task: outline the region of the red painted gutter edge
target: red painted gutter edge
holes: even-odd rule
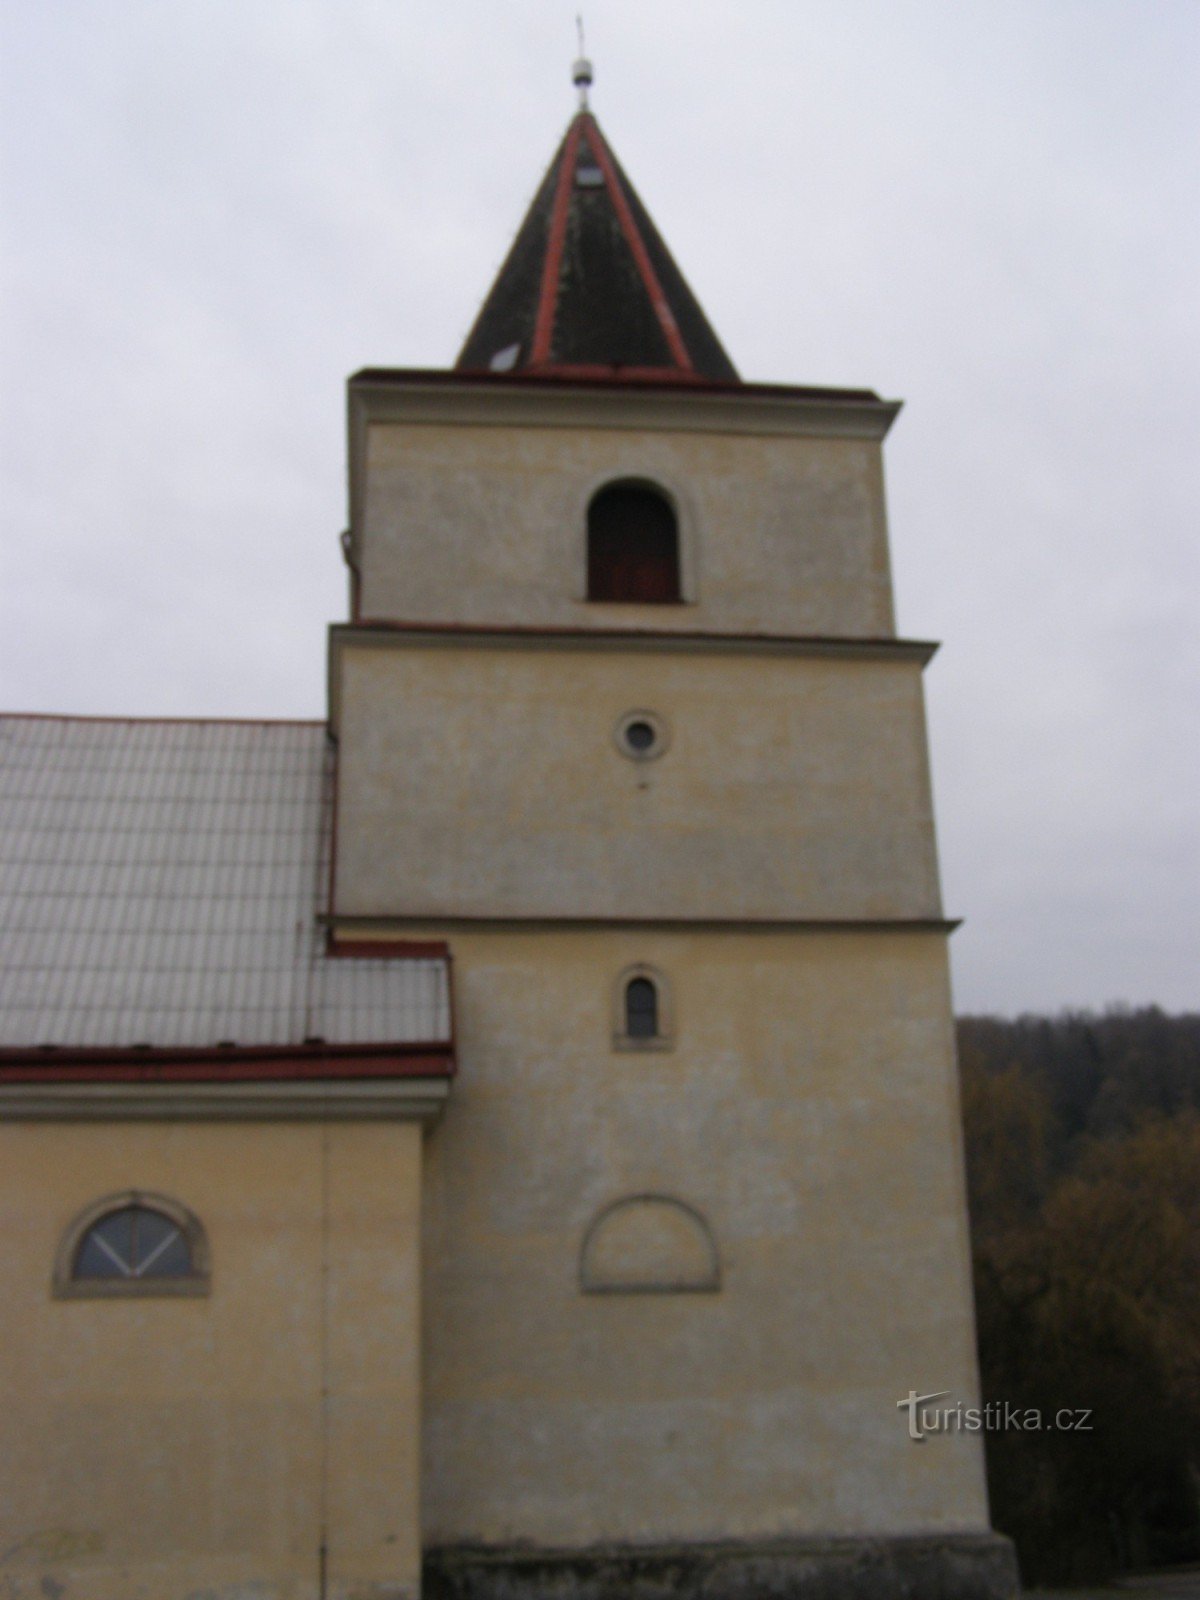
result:
[[[450,961],[450,950],[447,941],[370,938],[342,938],[331,928],[327,943],[327,955],[332,958],[359,959],[434,959]]]
[[[415,1044],[179,1049],[110,1049],[104,1048],[0,1049],[0,1083],[95,1081],[99,1082],[248,1082],[274,1080],[453,1077],[455,1068],[453,1044],[436,1042]]]
[[[623,383],[642,385],[655,385],[669,382],[681,387],[715,386],[715,381],[695,372],[673,367],[607,366],[600,364],[546,362],[528,365],[525,370],[539,376],[592,382],[616,379]]]

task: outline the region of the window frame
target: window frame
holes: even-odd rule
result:
[[[671,741],[671,730],[667,720],[659,713],[648,709],[636,708],[622,714],[613,729],[613,741],[620,754],[637,765],[658,759],[669,749]],[[638,749],[630,743],[627,736],[630,727],[639,723],[645,723],[651,730],[653,737],[650,745],[643,749]]]
[[[58,1299],[127,1298],[169,1298],[206,1296],[211,1292],[211,1259],[207,1235],[198,1217],[180,1202],[156,1192],[131,1189],[103,1196],[78,1213],[61,1235],[55,1257],[52,1278],[52,1297]],[[77,1255],[88,1232],[108,1215],[136,1205],[166,1217],[182,1234],[188,1247],[192,1269],[187,1276],[84,1278],[74,1276]]]
[[[578,522],[580,527],[578,596],[580,603],[588,607],[627,607],[642,611],[649,608],[656,612],[669,611],[673,607],[694,605],[698,602],[696,520],[689,500],[680,487],[668,479],[641,471],[605,472],[597,476],[587,485],[578,507]],[[619,487],[640,488],[651,492],[663,499],[675,516],[679,597],[670,601],[606,600],[592,599],[589,592],[590,510],[593,502],[604,490]]]
[[[661,969],[648,963],[638,962],[625,967],[616,977],[612,998],[612,1045],[614,1050],[625,1052],[648,1051],[668,1051],[675,1047],[675,1022],[673,998],[669,981]],[[654,987],[657,1006],[657,1032],[650,1036],[635,1036],[628,1033],[627,993],[629,985],[637,980],[649,981]]]

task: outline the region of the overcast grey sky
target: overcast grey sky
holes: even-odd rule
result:
[[[900,630],[945,641],[926,678],[947,911],[968,919],[953,941],[957,1006],[1008,1012],[1155,1001],[1173,1010],[1200,1006],[1199,496],[1200,0],[746,0],[589,0],[584,14],[597,75],[593,108],[745,378],[874,388],[907,404],[886,446]],[[344,377],[362,365],[450,365],[573,108],[574,0],[1,0],[3,191],[0,700],[7,710],[306,717],[324,713],[324,624],[344,615]]]

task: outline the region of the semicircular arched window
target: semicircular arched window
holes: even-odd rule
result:
[[[129,1191],[97,1202],[78,1217],[63,1237],[55,1267],[54,1290],[59,1297],[130,1295],[194,1295],[209,1291],[208,1243],[199,1220],[184,1207],[166,1197]]]
[[[656,985],[649,977],[637,976],[628,981],[625,990],[625,1034],[630,1039],[651,1039],[658,1036],[658,998]]]
[[[592,497],[587,514],[588,545],[587,600],[636,603],[676,603],[681,600],[679,534],[675,509],[665,495],[646,484],[622,481],[605,486]]]
[[[624,969],[618,976],[613,991],[613,1048],[620,1050],[668,1050],[673,1046],[674,1024],[671,990],[665,974],[657,968],[641,962]]]

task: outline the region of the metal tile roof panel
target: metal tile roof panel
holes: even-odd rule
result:
[[[244,1046],[297,1045],[317,1038],[332,1044],[449,1043],[450,1011],[447,963],[435,957],[387,959],[329,958],[319,917],[326,910],[334,757],[323,724],[194,722],[2,717],[0,721],[0,1047],[205,1047],[228,1041]]]

